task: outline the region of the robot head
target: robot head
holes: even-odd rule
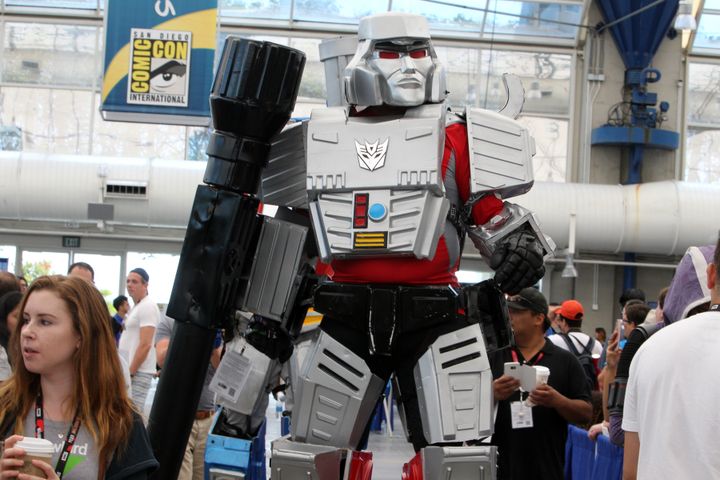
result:
[[[345,90],[348,103],[352,105],[370,106],[383,104],[410,107],[428,103],[439,103],[445,99],[445,71],[439,63],[430,39],[428,24],[424,17],[417,15],[392,12],[365,17],[360,20],[358,35],[358,46],[354,56],[344,71]]]

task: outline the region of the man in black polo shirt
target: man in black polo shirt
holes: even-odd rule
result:
[[[548,306],[546,299],[536,288],[526,288],[508,301],[511,324],[517,346],[496,352],[491,361],[494,380],[493,389],[498,406],[493,443],[498,446],[499,460],[499,479],[527,480],[533,478],[547,480],[562,479],[568,422],[581,423],[590,421],[592,413],[590,395],[582,368],[575,356],[546,340],[544,333],[549,325],[547,318]],[[505,362],[545,366],[550,370],[549,382],[528,393],[519,391],[520,382],[509,375],[504,375]],[[536,406],[529,408],[523,402],[527,397]]]

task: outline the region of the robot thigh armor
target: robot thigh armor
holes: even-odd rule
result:
[[[354,449],[359,445],[366,426],[384,386],[383,380],[372,373],[364,360],[323,331],[317,331],[318,336],[303,362],[295,391],[296,404],[292,416],[292,437],[294,441],[305,442],[310,444]]]
[[[427,350],[418,361],[414,369],[414,375],[424,435],[429,444],[437,444],[475,440],[492,434],[493,420],[492,375],[481,330],[479,324],[473,324],[460,329],[440,336]]]

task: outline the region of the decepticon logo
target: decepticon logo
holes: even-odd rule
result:
[[[388,137],[382,144],[379,139],[373,143],[366,142],[362,144],[355,140],[356,151],[358,156],[360,167],[369,171],[373,171],[384,166],[389,141]]]

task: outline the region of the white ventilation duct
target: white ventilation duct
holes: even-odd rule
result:
[[[88,222],[87,207],[89,203],[105,203],[114,205],[114,217],[110,224],[140,226],[186,228],[197,184],[201,183],[205,167],[205,162],[153,160],[127,158],[50,155],[0,151],[0,220],[24,220],[78,223]],[[571,214],[576,216],[576,251],[590,251],[602,253],[632,252],[650,254],[682,254],[688,246],[715,243],[720,225],[720,185],[687,183],[668,181],[628,186],[549,183],[536,183],[529,193],[514,200],[535,212],[544,231],[552,237],[560,249],[567,248]],[[105,192],[110,183],[110,193]]]
[[[8,220],[25,220],[79,223],[88,222],[88,203],[103,203],[114,205],[113,224],[155,227],[186,227],[197,185],[201,183],[205,167],[205,162],[154,160],[132,158],[62,155],[49,155],[17,152],[0,152],[0,218]]]
[[[720,184],[705,184],[667,181],[632,185],[596,185],[584,184],[536,183],[530,192],[514,200],[536,213],[541,227],[545,233],[551,236],[560,249],[568,247],[570,217],[576,215],[576,250],[608,253],[631,252],[650,254],[680,255],[691,245],[716,244],[720,227]]]

